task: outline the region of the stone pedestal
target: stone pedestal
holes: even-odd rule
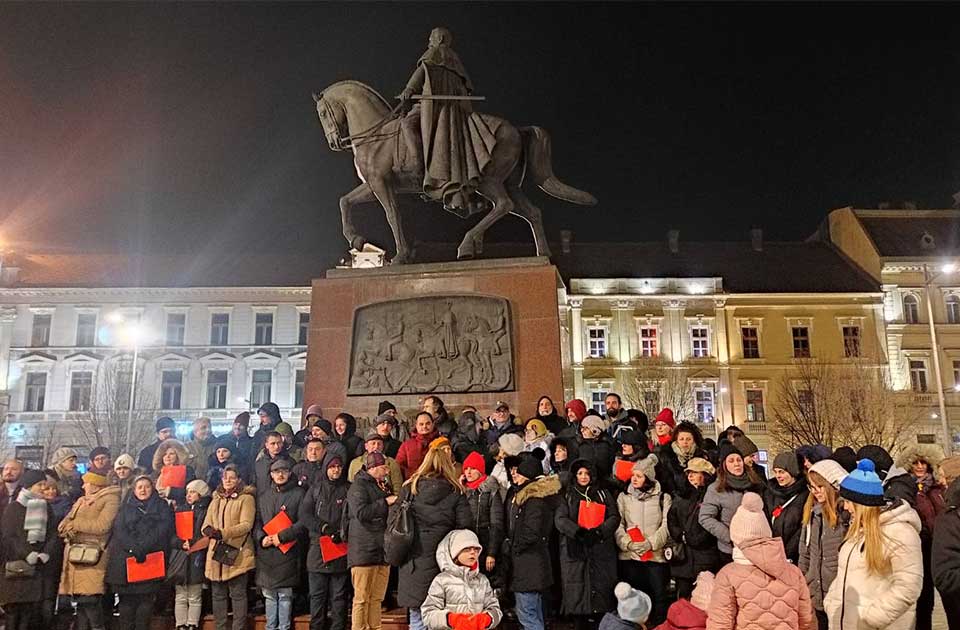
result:
[[[335,269],[313,282],[304,407],[320,403],[328,420],[343,409],[361,419],[375,417],[380,400],[389,400],[410,420],[424,397],[436,393],[452,414],[467,404],[476,406],[483,417],[492,413],[497,401],[507,401],[513,413],[524,420],[534,415],[539,396],[548,395],[562,408],[563,394],[557,293],[559,277],[555,267],[545,258],[520,258],[413,265],[367,269]]]

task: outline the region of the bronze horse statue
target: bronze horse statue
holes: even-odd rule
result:
[[[314,96],[317,112],[330,148],[335,151],[352,149],[354,162],[361,184],[339,199],[343,235],[353,248],[360,250],[367,240],[358,233],[352,219],[352,208],[359,203],[380,201],[395,238],[396,250],[393,265],[412,262],[412,251],[402,229],[397,201],[397,194],[422,194],[422,174],[417,173],[404,158],[405,146],[400,131],[399,107],[392,109],[382,96],[365,84],[349,80],[335,83]],[[529,178],[543,191],[556,198],[581,205],[593,205],[598,202],[592,195],[563,183],[553,175],[550,136],[544,129],[535,126],[518,128],[506,121],[488,118],[497,121],[493,154],[477,185],[477,191],[487,203],[473,205],[470,213],[486,212],[485,216],[467,232],[458,248],[457,258],[470,258],[481,251],[485,232],[493,223],[510,213],[526,220],[531,227],[538,255],[550,256],[540,211],[523,192],[522,185]]]

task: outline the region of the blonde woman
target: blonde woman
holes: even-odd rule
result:
[[[840,484],[840,495],[845,501],[845,509],[851,513],[851,525],[839,553],[838,573],[830,587],[823,605],[831,628],[882,628],[888,630],[913,630],[916,618],[916,603],[922,589],[923,569],[919,532],[921,528],[920,519],[915,510],[899,499],[889,504],[884,500],[882,483],[871,460],[865,459]]]
[[[453,529],[469,529],[472,523],[472,515],[464,488],[454,467],[447,438],[439,437],[432,441],[419,467],[403,485],[399,500],[410,500],[411,518],[417,524],[411,554],[398,571],[398,605],[410,609],[410,630],[426,630],[421,616],[420,608],[426,598],[429,586],[440,570],[436,560],[436,550],[444,537]]]
[[[799,544],[799,567],[804,574],[810,592],[819,630],[828,630],[828,622],[824,607],[824,599],[837,573],[838,554],[847,530],[849,515],[843,510],[839,496],[840,484],[847,475],[846,471],[837,461],[826,459],[814,463],[806,474],[810,492],[803,507],[802,526]]]

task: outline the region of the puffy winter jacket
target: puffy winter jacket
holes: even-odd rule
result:
[[[911,630],[915,625],[916,603],[922,589],[923,567],[919,534],[921,523],[916,511],[904,502],[898,502],[880,514],[880,528],[889,546],[886,550],[892,562],[892,572],[886,576],[868,573],[862,540],[846,541],[839,551],[838,573],[829,590],[823,608],[828,615],[830,628],[836,630],[858,630],[862,628],[881,628],[889,630]]]
[[[491,628],[497,626],[502,618],[499,602],[489,581],[476,567],[467,567],[455,564],[454,559],[462,550],[479,542],[475,535],[468,530],[455,530],[448,533],[441,541],[436,550],[436,561],[440,571],[431,582],[425,599],[420,609],[423,621],[429,630],[448,630],[447,613],[471,614],[486,613],[492,618]]]
[[[170,506],[154,491],[146,501],[141,501],[131,494],[124,501],[114,522],[107,553],[108,557],[106,580],[119,594],[141,594],[158,592],[162,584],[162,579],[158,579],[140,582],[128,582],[127,564],[128,558],[134,558],[138,561],[143,561],[148,554],[158,552],[169,553],[169,547],[174,531],[174,517]]]
[[[257,553],[256,583],[263,588],[273,589],[299,586],[301,559],[306,552],[306,525],[300,519],[300,508],[304,495],[304,489],[297,484],[296,480],[291,478],[283,485],[271,484],[269,490],[260,493],[257,498],[257,514],[253,536]],[[276,546],[263,547],[261,543],[267,535],[263,527],[281,512],[285,512],[292,525],[276,533],[281,543],[295,543],[285,554]]]
[[[192,465],[188,464],[189,454],[184,444],[178,440],[172,438],[162,441],[153,455],[151,477],[158,493],[162,498],[169,499],[179,505],[184,503],[186,494],[185,485],[197,478],[195,469]],[[166,487],[160,484],[161,477],[164,466],[163,457],[171,447],[177,454],[177,465],[184,465],[186,471],[184,487]]]
[[[733,516],[741,502],[744,492],[728,488],[723,492],[717,492],[717,482],[713,482],[708,488],[704,496],[699,515],[699,524],[717,539],[719,551],[731,555],[733,547],[729,535],[729,526]]]
[[[366,470],[361,470],[355,478],[348,491],[347,497],[349,514],[348,543],[348,567],[363,566],[384,565],[384,535],[388,513],[386,499],[389,494]]]
[[[210,581],[226,582],[255,568],[255,555],[252,537],[252,532],[256,515],[255,498],[256,490],[252,485],[225,495],[219,488],[214,493],[203,524],[202,530],[209,526],[221,532],[223,542],[240,549],[236,563],[232,565],[226,565],[214,560],[216,544],[212,540],[207,552],[205,574]]]
[[[667,516],[671,506],[671,497],[661,493],[660,482],[655,482],[653,488],[646,492],[630,487],[627,491],[620,494],[617,499],[617,507],[620,514],[620,521],[616,531],[616,542],[619,549],[618,559],[640,561],[642,555],[628,549],[632,539],[627,531],[637,527],[651,546],[652,556],[648,561],[661,563],[665,562],[663,549],[670,537],[667,522]]]
[[[806,581],[800,569],[787,561],[780,538],[764,538],[751,541],[735,551],[735,560],[719,571],[716,577],[708,611],[707,630],[816,630],[817,626]]]
[[[543,591],[553,586],[553,572],[548,543],[554,524],[553,515],[556,508],[561,487],[558,477],[552,474],[529,482],[519,489],[512,487],[507,496],[507,539],[504,544],[504,555],[508,555],[510,566],[509,590],[513,592],[526,592]]]
[[[804,574],[810,591],[812,604],[816,610],[822,611],[824,599],[837,573],[839,551],[847,531],[847,519],[841,514],[835,527],[830,527],[824,519],[821,504],[817,503],[813,507],[810,523],[803,526],[801,533],[798,566]]]
[[[799,557],[800,535],[802,527],[803,510],[809,493],[806,480],[802,478],[798,479],[788,487],[781,487],[775,477],[767,481],[767,490],[764,497],[766,511],[771,520],[771,527],[773,535],[782,539],[788,560],[793,564],[797,564]]]
[[[707,622],[707,613],[693,605],[689,600],[680,598],[668,608],[666,621],[654,630],[706,630]]]
[[[578,450],[578,458],[588,460],[593,463],[597,471],[598,479],[606,479],[611,473],[615,456],[615,446],[606,433],[602,433],[599,438],[595,439],[587,440],[581,437],[577,440]]]
[[[340,537],[342,527],[347,509],[347,500],[350,484],[343,475],[335,482],[328,479],[317,480],[308,490],[300,506],[300,520],[309,532],[309,549],[307,557],[307,568],[308,572],[329,573],[347,572],[348,568],[346,555],[325,563],[321,552],[319,540],[321,536]],[[324,460],[324,467],[331,460],[332,456],[328,455]]]
[[[701,571],[709,571],[714,573],[719,570],[721,559],[716,538],[699,523],[699,516],[702,502],[707,490],[706,486],[696,489],[691,486],[686,496],[680,495],[673,497],[667,519],[668,529],[672,540],[684,544],[686,548],[684,563],[671,565],[671,573],[673,577],[694,580]]]
[[[31,552],[47,554],[48,562],[54,559],[59,542],[56,529],[57,525],[52,508],[45,504],[47,522],[43,540],[36,543],[28,543],[27,534],[24,528],[26,509],[24,505],[15,500],[2,510],[0,518],[0,530],[4,534],[0,539],[0,562],[21,561],[25,560]],[[0,606],[15,603],[39,603],[43,597],[43,586],[45,563],[38,561],[36,566],[37,570],[33,576],[6,578],[5,574],[0,575]],[[42,497],[36,496],[36,500],[43,501]]]
[[[71,546],[77,543],[94,543],[99,545],[101,549],[106,549],[110,531],[119,510],[121,491],[117,486],[103,488],[75,503],[58,528],[60,535],[66,539],[64,558],[68,558]],[[105,578],[108,554],[102,553],[99,562],[93,565],[84,565],[71,563],[65,560],[61,576],[59,592],[65,595],[99,595],[105,593]]]
[[[422,462],[424,457],[429,449],[429,444],[440,435],[435,429],[432,433],[424,435],[417,434],[409,438],[402,443],[397,453],[396,460],[400,466],[404,479],[408,479],[419,467]],[[399,488],[395,488],[394,491],[399,493]]]
[[[483,548],[483,553],[481,557],[481,567],[485,564],[484,560],[485,556],[499,557],[504,534],[504,508],[500,493],[500,486],[496,479],[488,476],[475,490],[467,488],[466,495],[471,511],[471,523],[470,527],[477,535]]]
[[[941,596],[948,622],[948,628],[960,628],[960,506],[960,478],[951,484],[945,494],[946,511],[936,521],[932,545],[932,571],[934,583]]]

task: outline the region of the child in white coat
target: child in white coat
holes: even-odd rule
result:
[[[478,562],[482,549],[476,534],[469,530],[453,530],[444,537],[437,548],[436,559],[441,572],[433,579],[421,608],[421,614],[424,624],[431,630],[487,629],[497,626],[502,618],[501,608],[487,577],[480,572]]]

